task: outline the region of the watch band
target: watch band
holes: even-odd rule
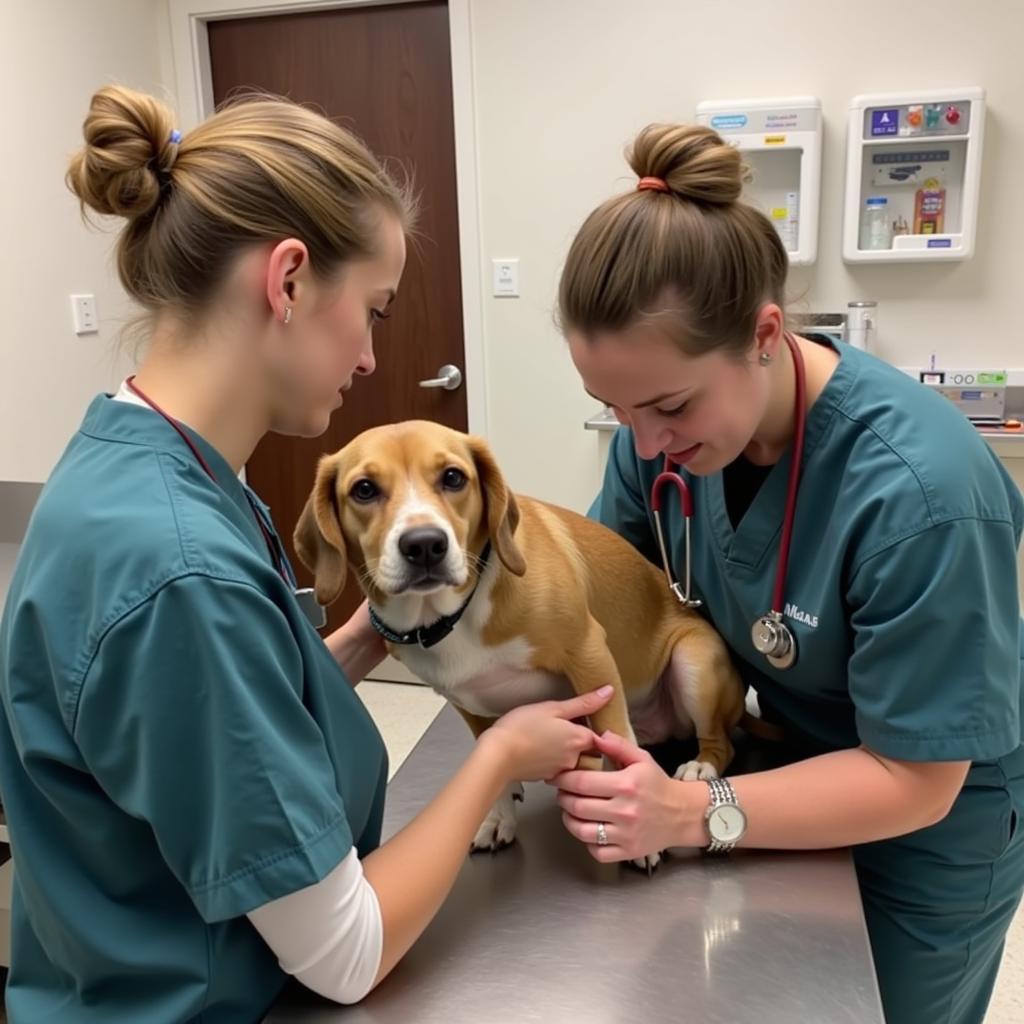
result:
[[[716,807],[727,804],[739,807],[739,802],[735,792],[729,780],[724,778],[706,779],[709,790],[709,814]],[[706,851],[712,853],[728,852],[736,845],[735,841],[731,842],[725,842],[716,839],[709,834],[709,844]]]

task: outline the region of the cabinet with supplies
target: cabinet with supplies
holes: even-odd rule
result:
[[[958,89],[863,95],[850,101],[843,227],[843,258],[848,262],[892,262],[966,259],[973,255],[980,188],[981,154],[985,111],[984,90],[977,86]]]

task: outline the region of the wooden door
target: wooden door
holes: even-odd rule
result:
[[[464,370],[464,360],[450,51],[447,4],[437,0],[430,2],[347,8],[209,22],[208,31],[214,98],[218,104],[238,90],[255,87],[311,104],[359,135],[380,159],[398,161],[413,178],[422,203],[418,237],[410,243],[408,260],[392,318],[375,328],[376,373],[357,380],[324,436],[312,440],[270,436],[263,441],[246,467],[248,481],[270,506],[302,585],[311,585],[311,578],[296,558],[290,536],[312,486],[316,463],[321,453],[335,451],[365,428],[411,418],[435,420],[465,431],[467,424],[465,390],[422,389],[418,381],[436,377],[440,367],[450,363]],[[362,597],[351,577],[342,598],[329,609],[329,630],[343,623]]]

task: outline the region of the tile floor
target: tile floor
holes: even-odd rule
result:
[[[361,684],[357,690],[379,727],[388,747],[391,775],[395,772],[443,705],[443,700],[425,686],[368,681]],[[1021,908],[1011,929],[1000,975],[985,1024],[1020,1024],[1024,1019],[1024,907]]]

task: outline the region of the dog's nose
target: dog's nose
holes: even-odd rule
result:
[[[448,537],[442,529],[434,527],[417,527],[404,532],[398,540],[398,547],[403,557],[411,564],[426,569],[435,568],[445,557],[448,550]]]

